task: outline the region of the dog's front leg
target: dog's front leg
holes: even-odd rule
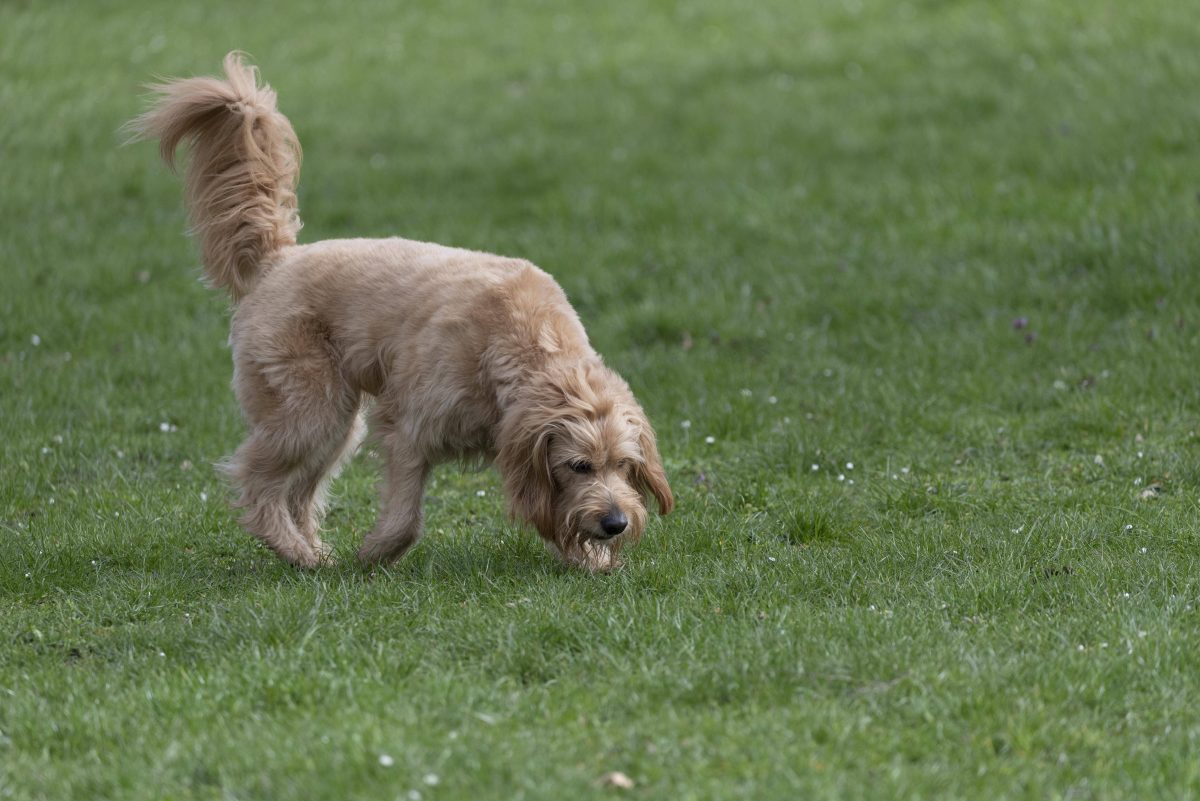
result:
[[[425,483],[430,469],[429,462],[406,447],[387,446],[387,464],[382,489],[381,513],[373,530],[366,538],[357,555],[361,564],[368,565],[391,562],[401,557],[421,537],[423,521],[422,503]]]

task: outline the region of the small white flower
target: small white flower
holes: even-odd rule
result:
[[[47,446],[43,446],[40,451],[42,455],[46,455],[50,453],[51,453],[51,449]]]
[[[905,467],[901,468],[901,473],[904,474],[908,474],[910,471],[910,467]]]
[[[746,388],[740,389],[740,394],[744,397],[751,397],[753,393],[750,389]]]
[[[713,436],[706,436],[704,441],[708,444],[714,444],[715,442],[715,437]]]
[[[773,563],[777,561],[776,558],[777,557],[769,556],[767,558],[768,561]]]
[[[429,786],[437,786],[440,782],[440,778],[437,774],[433,773],[428,773],[424,775],[423,780],[424,783]]]
[[[1104,466],[1104,460],[1102,454],[1096,454],[1094,458],[1094,464],[1100,466]]]
[[[683,429],[690,429],[692,424],[690,420],[684,419],[686,420],[681,421],[680,426]]]
[[[477,497],[481,497],[481,498],[486,496],[486,490],[481,489],[476,492]]]
[[[119,518],[120,516],[120,512],[118,511],[114,511],[114,517]]]
[[[847,462],[846,465],[846,469],[849,470],[853,470],[855,465],[851,462]]]
[[[1123,530],[1126,532],[1131,532],[1133,529],[1133,525],[1131,524],[1126,524]]]
[[[203,502],[207,502],[208,498],[208,497],[207,493],[202,491],[199,496],[201,501]]]
[[[25,572],[24,576],[27,580],[32,578],[32,576],[31,572]]]
[[[1147,632],[1143,630],[1139,630],[1136,635],[1140,638],[1144,638],[1147,636]]]
[[[56,444],[62,444],[64,440],[63,436],[61,434],[57,434],[52,437],[52,441]]]
[[[379,764],[384,767],[392,767],[395,762],[393,757],[385,753],[381,753],[378,757]]]
[[[1106,642],[1101,642],[1098,646],[1102,649],[1107,649],[1108,647],[1108,643]]]
[[[815,463],[811,465],[811,471],[815,471],[814,472],[819,470],[819,465]]]
[[[1142,482],[1142,478],[1141,477],[1137,477],[1134,481],[1134,486],[1140,486]]]
[[[1148,552],[1148,548],[1147,547],[1143,547],[1139,550],[1142,554],[1146,554]]]
[[[36,347],[40,345],[42,340],[38,334],[33,334],[30,338],[31,344]]]
[[[406,796],[409,801],[421,801],[422,796],[419,790],[415,789],[410,789]]]
[[[778,401],[777,397],[772,395],[773,396],[769,396],[767,400],[769,404],[775,405]]]
[[[847,482],[848,485],[854,485],[854,483],[855,483],[853,479],[849,479]]]
[[[837,478],[838,481],[844,481],[845,479],[845,475],[843,474],[839,474]]]
[[[117,458],[124,458],[125,454],[123,450],[122,450],[117,449],[116,454]]]
[[[1143,458],[1144,454],[1144,452],[1142,451],[1138,451],[1137,454],[1137,458],[1139,459]]]
[[[1078,652],[1082,652],[1086,650],[1084,645],[1080,643],[1077,647]]]

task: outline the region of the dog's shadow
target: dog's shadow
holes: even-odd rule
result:
[[[388,581],[455,584],[483,579],[489,583],[513,580],[527,581],[569,575],[574,572],[533,537],[504,538],[504,543],[471,542],[460,539],[442,539],[436,536],[426,538],[401,559],[391,564],[365,567],[357,563],[353,547],[335,549],[333,561],[329,564],[308,572],[314,576],[329,575],[352,581],[359,580],[366,582]]]
[[[30,658],[52,656],[70,664],[121,662],[132,652],[144,652],[147,658],[189,660],[204,658],[217,640],[233,648],[246,640],[289,647],[302,643],[316,630],[352,628],[380,632],[404,632],[404,619],[423,609],[466,607],[473,598],[526,594],[528,585],[578,581],[585,575],[564,565],[534,540],[515,546],[506,535],[504,544],[430,538],[390,567],[362,568],[355,560],[351,544],[336,550],[333,561],[312,570],[298,570],[255,543],[218,543],[188,551],[165,546],[137,551],[125,548],[86,554],[65,545],[41,550],[40,577],[12,583],[23,590],[10,598],[41,616],[64,606],[71,609],[72,625],[11,641]],[[398,614],[380,616],[382,608]]]
[[[85,553],[68,543],[39,549],[40,572],[57,591],[80,597],[136,585],[143,592],[173,594],[180,585],[191,588],[190,596],[220,596],[230,600],[269,587],[331,584],[367,586],[375,582],[453,584],[482,580],[488,583],[526,582],[571,575],[580,572],[567,566],[533,537],[513,536],[507,531],[493,542],[456,538],[426,537],[401,559],[389,565],[365,566],[358,563],[354,543],[337,544],[328,562],[314,569],[299,569],[285,563],[265,547],[247,538],[247,542],[215,542],[201,547],[181,549],[166,546],[136,549],[122,547]]]

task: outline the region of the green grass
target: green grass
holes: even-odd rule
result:
[[[942,0],[811,2],[408,3],[56,2],[0,4],[0,799],[886,798],[1195,798],[1200,795],[1200,507],[1197,365],[1200,324],[1200,35],[1189,3],[1039,0],[1010,5]],[[441,469],[428,497],[429,535],[395,568],[364,576],[348,560],[374,517],[376,464],[366,453],[339,482],[328,525],[342,564],[307,574],[288,569],[237,528],[211,464],[234,449],[242,428],[230,391],[225,300],[199,285],[176,182],[162,170],[150,145],[121,148],[117,127],[139,110],[139,85],[156,75],[210,74],[235,46],[257,58],[307,148],[301,195],[305,239],[396,234],[531,258],[559,278],[608,361],[628,378],[655,423],[678,501],[616,575],[599,578],[561,569],[531,535],[506,520],[495,473]],[[637,782],[630,791],[598,786],[615,769]]]

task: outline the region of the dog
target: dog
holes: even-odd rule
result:
[[[300,246],[297,186],[302,150],[289,120],[277,109],[275,93],[236,50],[224,59],[225,78],[194,77],[150,85],[155,97],[147,111],[126,125],[131,140],[158,139],[162,158],[172,170],[181,143],[191,150],[184,181],[192,235],[199,243],[206,283],[228,292],[233,304],[230,339],[234,364],[233,385],[249,434],[223,466],[237,492],[242,526],[287,562],[305,569],[326,562],[331,550],[319,535],[329,483],[364,439],[367,415],[384,464],[380,514],[357,554],[364,566],[394,562],[423,534],[423,494],[432,466],[450,460],[493,462],[499,469],[513,517],[528,521],[566,562],[597,572],[615,568],[621,545],[638,540],[646,527],[651,496],[664,516],[675,506],[651,425],[625,381],[602,362],[559,284],[528,261],[398,238],[329,240]]]

